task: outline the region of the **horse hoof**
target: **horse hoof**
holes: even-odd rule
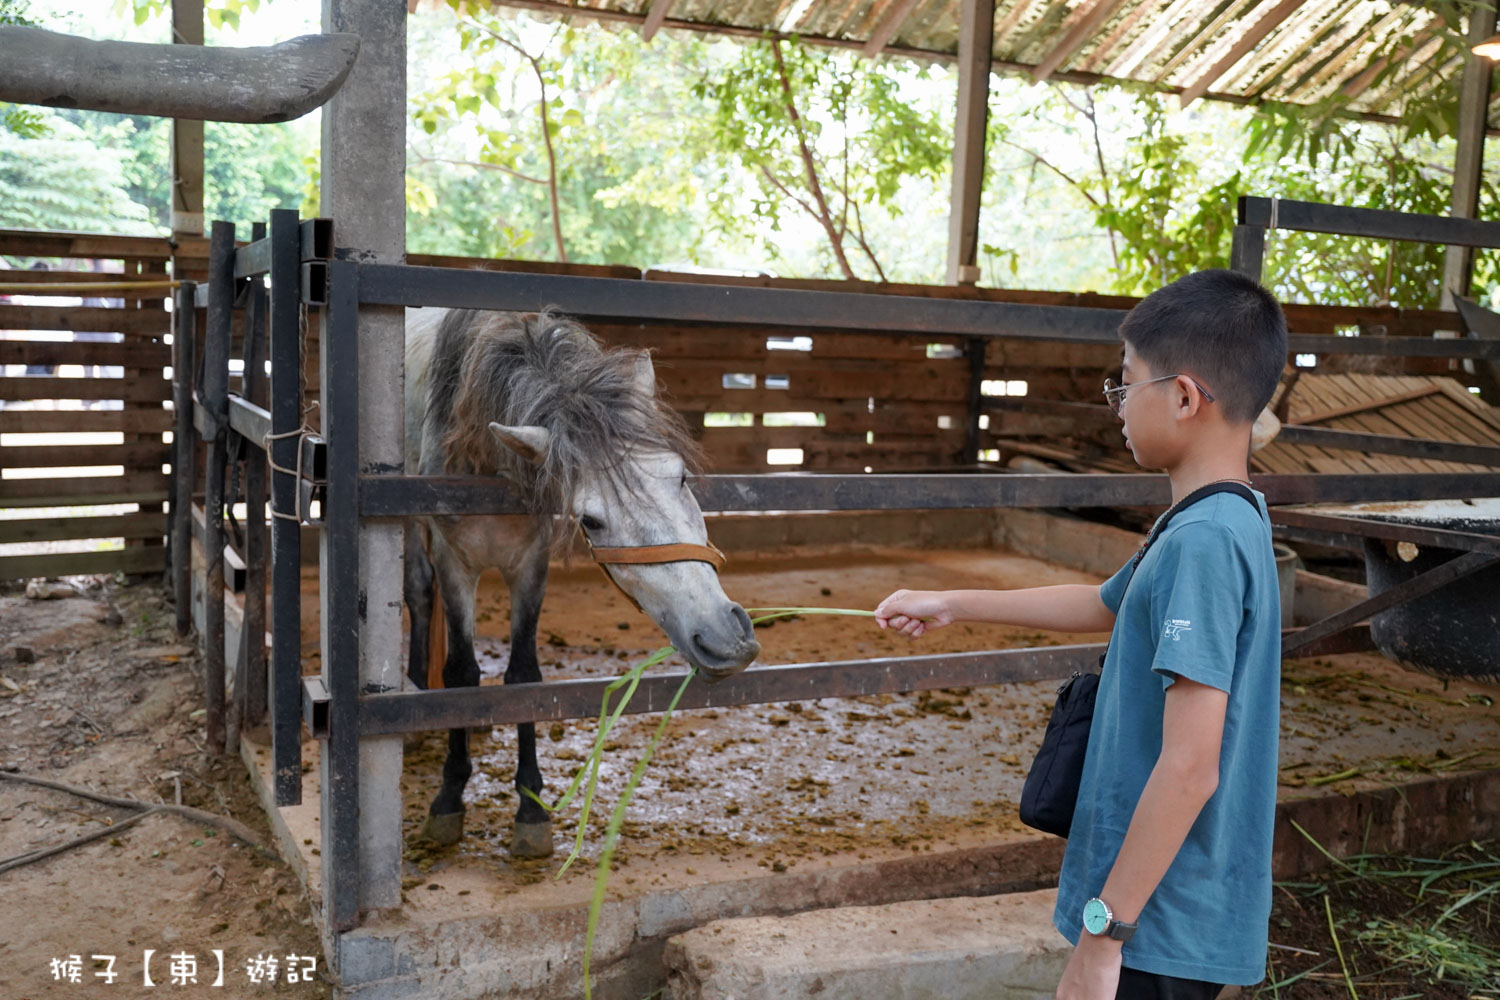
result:
[[[460,812],[448,814],[429,814],[425,822],[420,835],[422,839],[428,840],[440,846],[450,846],[457,843],[462,836],[464,813]]]
[[[510,845],[510,853],[515,857],[533,859],[550,857],[554,850],[551,820],[538,823],[516,823]]]

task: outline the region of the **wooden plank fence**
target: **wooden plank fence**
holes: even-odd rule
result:
[[[0,499],[0,580],[56,575],[110,573],[149,574],[163,570],[170,414],[169,288],[163,286],[175,248],[164,239],[0,229]],[[99,282],[140,284],[140,288],[100,290],[86,287]]]

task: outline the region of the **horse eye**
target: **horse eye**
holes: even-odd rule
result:
[[[681,479],[681,483],[680,484],[681,488],[687,488],[687,476],[684,474]]]
[[[581,526],[587,531],[598,531],[604,528],[603,522],[596,518],[590,515],[582,515],[579,519]]]

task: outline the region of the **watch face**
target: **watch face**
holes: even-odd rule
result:
[[[1085,930],[1094,935],[1103,934],[1107,928],[1111,918],[1110,911],[1101,899],[1095,898],[1087,902],[1083,910],[1083,922]]]

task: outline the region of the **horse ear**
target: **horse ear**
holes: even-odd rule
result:
[[[498,441],[524,459],[534,464],[540,464],[544,459],[550,444],[550,432],[543,426],[506,426],[492,421],[488,426]]]
[[[652,398],[656,396],[656,379],[653,362],[649,351],[643,350],[637,356],[633,375],[636,387],[645,397]]]

